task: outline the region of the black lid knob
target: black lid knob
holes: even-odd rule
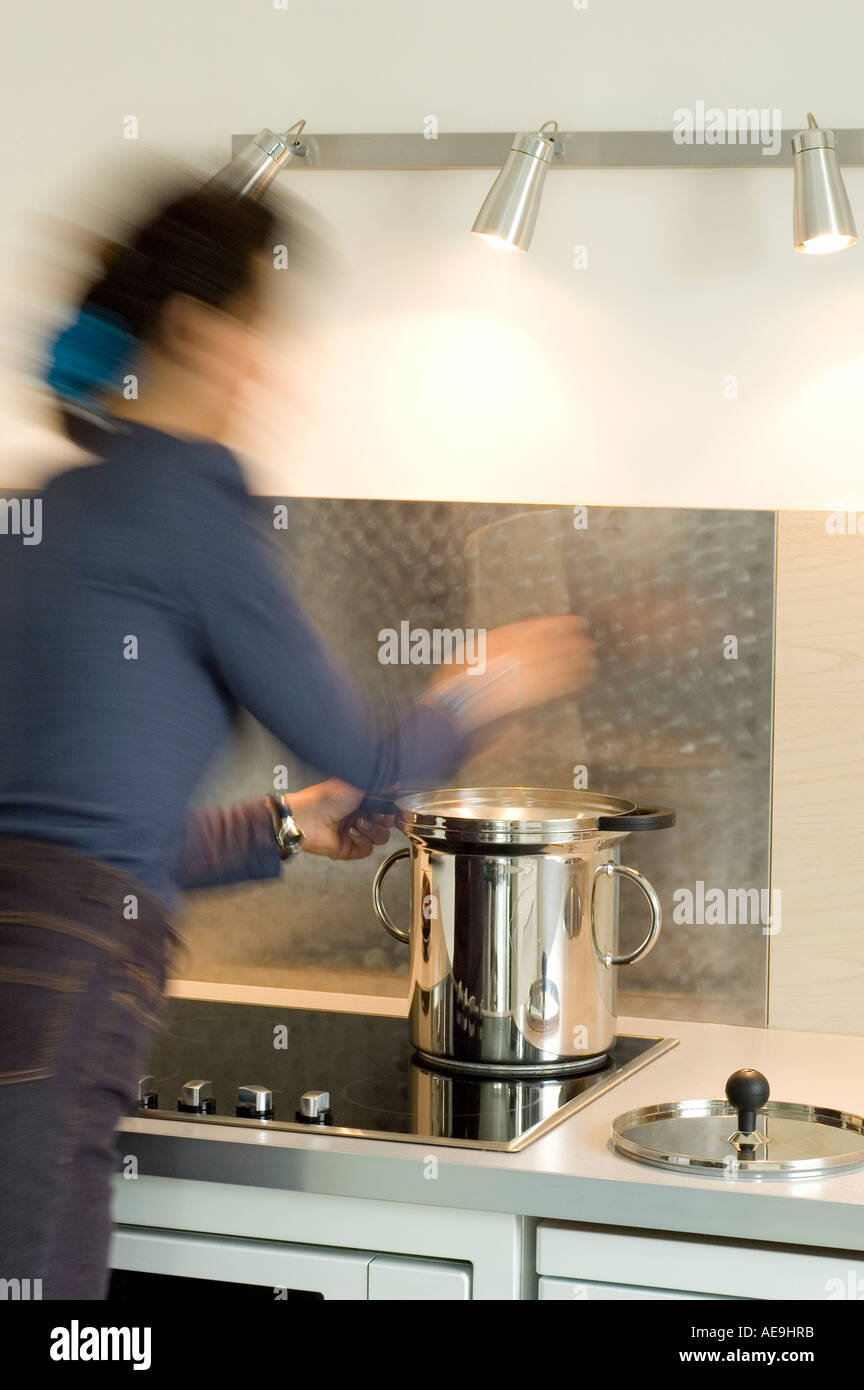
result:
[[[764,1106],[770,1096],[770,1086],[764,1075],[755,1069],[740,1069],[732,1074],[727,1080],[725,1092],[730,1105],[734,1106],[738,1114],[738,1128],[741,1133],[750,1134],[756,1129],[756,1112]]]

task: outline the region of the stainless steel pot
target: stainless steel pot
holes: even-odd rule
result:
[[[637,870],[617,862],[619,842],[630,832],[665,828],[675,823],[675,812],[662,808],[647,810],[625,800],[566,790],[474,788],[417,793],[396,800],[397,825],[412,843],[384,860],[373,881],[374,910],[390,934],[411,947],[410,1022],[412,1043],[424,1058],[455,1071],[504,1071],[512,1075],[562,1074],[594,1069],[607,1054],[616,1033],[615,966],[629,964],[649,954],[661,930],[661,908],[653,887]],[[638,885],[648,903],[651,922],[642,944],[629,954],[617,954],[617,889],[621,877]],[[382,885],[393,863],[411,856],[411,927],[405,931],[392,920],[382,900]]]

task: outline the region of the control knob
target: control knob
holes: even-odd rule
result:
[[[194,1080],[184,1083],[178,1102],[178,1111],[189,1114],[215,1114],[216,1103],[211,1094],[211,1082],[207,1080]]]
[[[332,1125],[333,1119],[329,1092],[321,1090],[311,1090],[302,1094],[300,1098],[300,1107],[295,1113],[295,1122],[311,1125]]]
[[[238,1087],[235,1113],[237,1117],[261,1120],[271,1120],[274,1116],[272,1093],[270,1089],[259,1085],[242,1085]]]
[[[151,1074],[139,1079],[137,1095],[137,1109],[158,1109],[158,1095],[153,1088],[154,1078]]]

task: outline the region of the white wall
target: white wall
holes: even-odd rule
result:
[[[808,260],[791,249],[791,171],[750,171],[552,171],[530,255],[502,254],[467,232],[492,176],[487,173],[295,173],[292,184],[327,220],[343,270],[323,283],[326,311],[283,355],[287,402],[245,435],[259,490],[324,495],[489,498],[597,503],[821,508],[856,486],[864,509],[858,421],[864,372],[864,249]],[[564,129],[670,129],[675,108],[694,104],[780,107],[785,127],[801,125],[809,108],[828,126],[864,127],[860,71],[864,8],[855,0],[694,3],[683,0],[589,0],[585,11],[566,0],[440,0],[434,5],[392,0],[320,0],[277,10],[266,0],[149,0],[145,7],[95,0],[79,7],[45,0],[17,11],[6,41],[0,112],[7,139],[2,277],[14,329],[5,352],[7,363],[32,350],[34,328],[49,318],[64,283],[63,248],[38,212],[102,228],[162,152],[199,167],[217,168],[233,134],[307,118],[312,130],[418,130],[432,112],[443,130],[526,129],[553,115]],[[0,475],[3,486],[35,480],[44,459],[58,454],[34,402],[8,377]],[[864,235],[864,169],[849,169],[846,180]],[[119,174],[117,194],[93,185],[107,160]],[[138,116],[141,140],[123,141],[122,119]],[[587,245],[589,269],[574,270],[572,247]],[[737,375],[739,399],[724,399],[724,378]],[[46,268],[44,246],[61,265]]]

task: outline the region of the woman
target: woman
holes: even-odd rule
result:
[[[223,444],[245,384],[256,371],[256,326],[267,303],[273,248],[287,239],[270,206],[197,190],[174,199],[147,222],[89,290],[76,321],[56,342],[49,377],[63,404],[66,428],[97,460],[57,476],[45,491],[42,544],[26,547],[6,536],[0,556],[0,1123],[0,1277],[41,1280],[43,1298],[104,1298],[115,1122],[133,1105],[137,1077],[158,1026],[163,985],[175,935],[168,918],[182,889],[278,875],[284,859],[301,850],[341,859],[362,857],[388,837],[387,819],[361,814],[365,791],[449,779],[483,725],[579,686],[591,677],[594,656],[579,619],[549,619],[489,634],[485,674],[450,672],[407,711],[363,698],[325,646],[266,552],[237,460]],[[233,808],[189,812],[191,796],[211,759],[229,737],[238,709],[247,709],[303,760],[339,778],[298,791],[285,802],[269,795]],[[131,400],[116,388],[131,373],[139,385]]]

